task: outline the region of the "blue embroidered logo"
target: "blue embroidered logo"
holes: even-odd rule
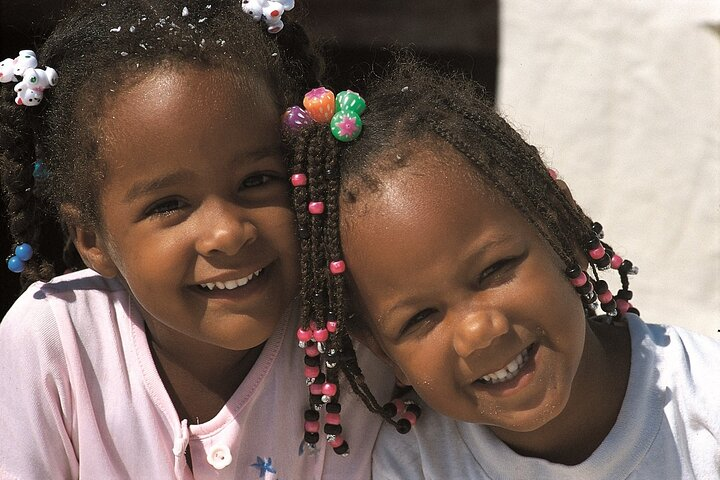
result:
[[[266,459],[258,456],[256,462],[250,466],[259,469],[259,478],[265,477],[266,478],[276,478],[273,474],[273,476],[266,475],[266,473],[277,474],[277,472],[272,465],[272,459],[269,457]]]

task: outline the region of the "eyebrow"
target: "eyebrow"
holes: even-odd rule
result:
[[[127,192],[124,198],[124,203],[131,203],[138,198],[158,190],[186,182],[191,179],[192,173],[187,170],[181,170],[170,174],[145,181],[136,182]]]
[[[127,192],[124,198],[124,203],[130,203],[143,196],[158,190],[191,181],[193,174],[190,170],[181,170],[163,176],[144,181],[136,182]],[[282,148],[279,146],[265,147],[244,153],[236,157],[234,161],[241,158],[250,165],[272,155],[278,154],[282,154]]]

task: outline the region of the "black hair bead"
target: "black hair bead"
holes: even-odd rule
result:
[[[333,448],[334,452],[339,455],[344,455],[348,453],[349,449],[348,443],[344,441],[340,446],[336,447]]]
[[[592,282],[588,281],[586,283],[578,287],[574,287],[579,294],[584,295],[591,293],[593,290]]]
[[[631,270],[633,266],[632,262],[628,260],[623,260],[623,261],[620,266],[619,265],[618,271],[623,274],[628,274]]]
[[[591,292],[581,295],[582,302],[583,301],[586,305],[590,305],[593,303],[597,300],[597,294],[593,291],[589,291]]]
[[[613,299],[609,301],[611,302],[601,304],[601,307],[604,312],[609,313],[616,312],[617,307],[616,303],[614,299]]]
[[[595,237],[591,239],[586,243],[586,250],[591,250],[597,248],[601,245],[600,240],[596,237]]]
[[[582,272],[581,268],[578,264],[574,264],[567,267],[565,272],[568,277],[572,279],[577,278]]]
[[[388,418],[390,418],[394,417],[397,413],[397,409],[396,405],[392,402],[387,402],[389,403],[384,404],[382,408],[383,411]]]
[[[309,397],[309,403],[316,407],[320,405],[323,405],[322,399],[322,395],[317,394],[311,394]]]
[[[314,382],[316,384],[324,384],[326,379],[326,378],[325,374],[321,372],[316,378]]]
[[[634,307],[630,307],[627,311],[629,313],[635,314],[635,315],[639,316],[640,314],[639,310]]]
[[[325,408],[328,413],[340,413],[341,411],[341,404],[336,402],[331,402],[327,404]]]
[[[598,238],[602,238],[603,234],[603,226],[598,222],[593,222],[591,227],[593,231],[598,237]]]
[[[342,426],[340,425],[330,424],[326,423],[324,426],[324,433],[328,434],[329,435],[340,435],[342,432]]]
[[[594,261],[595,264],[600,270],[604,270],[610,267],[611,261],[611,257],[606,250],[606,253],[599,259]]]
[[[617,293],[616,298],[621,299],[628,301],[632,299],[633,297],[633,292],[630,290],[624,289],[620,289]]]
[[[605,293],[605,292],[609,290],[609,288],[607,282],[603,280],[598,280],[595,284],[595,291],[599,294]]]
[[[306,409],[304,413],[304,419],[307,421],[318,421],[319,419],[319,412],[313,409]]]
[[[409,420],[405,419],[406,418],[402,418],[397,421],[396,430],[401,434],[406,434],[410,431],[412,426]]]
[[[304,441],[310,444],[316,444],[319,440],[319,433],[317,432],[305,432],[304,435]]]
[[[305,355],[304,360],[304,364],[308,366],[319,366],[320,364],[320,357],[318,356],[312,357],[308,355]]]

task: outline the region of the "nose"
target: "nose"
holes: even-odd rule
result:
[[[495,309],[488,310],[475,308],[464,313],[455,321],[454,330],[453,345],[456,352],[459,356],[464,358],[469,356],[478,350],[483,349],[491,345],[495,339],[507,333],[510,327],[507,317],[501,312]]]
[[[257,227],[248,216],[246,210],[231,202],[219,200],[212,202],[199,211],[200,221],[196,224],[197,232],[196,249],[199,254],[204,256],[225,255],[231,256],[237,254],[241,249],[255,241],[258,235]]]

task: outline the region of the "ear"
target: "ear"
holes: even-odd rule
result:
[[[367,329],[363,328],[352,332],[352,337],[356,339],[375,354],[379,358],[390,367],[393,368],[396,379],[406,385],[411,385],[408,381],[407,377],[400,367],[396,365],[394,361],[389,357],[379,342],[375,338],[373,334]]]
[[[109,253],[107,244],[98,231],[97,228],[85,226],[79,221],[79,215],[74,207],[64,206],[61,208],[63,216],[66,220],[68,233],[84,263],[104,277],[109,278],[117,276],[119,271]]]

